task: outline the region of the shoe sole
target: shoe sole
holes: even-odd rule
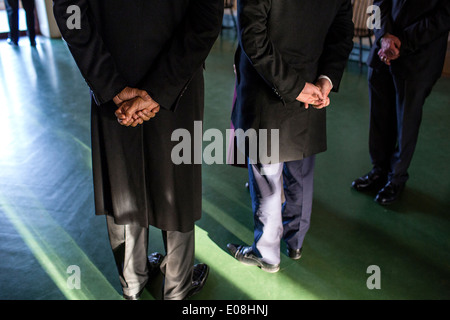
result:
[[[392,200],[394,201],[383,202],[376,199],[374,199],[375,202],[382,206],[388,206],[397,202],[398,200],[399,199]]]
[[[241,260],[240,262],[245,265],[250,266],[256,266],[260,268],[262,270],[269,273],[275,273],[279,271],[280,269],[280,267],[279,266],[275,267],[267,267],[260,263],[259,261],[251,259],[252,258],[245,258],[245,260]]]

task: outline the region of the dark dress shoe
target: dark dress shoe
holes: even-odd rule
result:
[[[207,278],[209,274],[209,267],[205,264],[195,264],[194,267],[193,273],[192,284],[191,288],[183,300],[185,300],[191,297],[199,292],[204,286],[206,282]]]
[[[126,300],[140,300],[140,297],[144,289],[143,287],[140,292],[134,295],[129,296],[124,294],[123,293],[123,298]]]
[[[396,201],[400,196],[405,186],[405,184],[395,184],[390,181],[385,185],[384,189],[383,187],[376,196],[374,200],[378,203],[382,205],[387,205],[392,203]]]
[[[386,183],[387,179],[387,174],[382,173],[380,170],[373,169],[373,170],[368,173],[368,174],[357,179],[352,182],[352,186],[355,190],[360,191],[378,190]]]
[[[164,258],[164,256],[156,251],[148,256],[148,268],[149,278],[151,278],[160,272],[160,266]]]
[[[18,41],[15,41],[10,38],[9,39],[8,37],[7,42],[9,45],[18,46]]]
[[[149,280],[156,276],[160,271],[160,266],[164,258],[164,257],[161,253],[155,252],[148,256],[147,260],[148,270]],[[140,300],[140,297],[145,288],[144,286],[137,294],[135,294],[130,296],[125,294],[123,294],[123,298],[126,300]]]
[[[277,272],[280,268],[280,264],[270,264],[263,262],[261,258],[257,257],[253,252],[252,247],[232,244],[228,244],[227,247],[232,256],[242,263],[246,265],[257,266],[266,272],[273,273]]]
[[[302,252],[302,248],[298,249],[290,249],[289,247],[288,252],[289,259],[290,258],[294,260],[297,260],[301,258]]]

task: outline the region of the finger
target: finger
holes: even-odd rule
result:
[[[147,92],[143,90],[139,90],[139,97],[140,97],[146,101],[153,101],[153,100]]]
[[[123,113],[123,109],[121,108],[120,108],[116,110],[115,113],[115,114],[117,118],[122,120],[126,119],[126,115]]]
[[[384,50],[382,49],[380,49],[377,54],[378,54],[378,55],[380,58],[381,59],[385,54]]]
[[[118,96],[117,94],[113,99],[113,101],[117,106],[121,106],[119,105],[123,102]]]
[[[159,110],[154,111],[156,110],[154,109],[152,110],[146,110],[144,111],[146,115],[150,118],[152,118],[156,116],[156,115]]]
[[[136,88],[127,87],[118,94],[118,98],[122,100],[122,101],[126,101],[131,99],[137,96],[138,94],[138,93]]]
[[[132,127],[136,127],[138,125],[142,124],[143,122],[144,121],[140,118],[136,120],[131,124]]]
[[[129,108],[125,111],[125,113],[128,118],[132,118],[132,117],[139,109],[138,103],[135,103],[131,104]]]
[[[316,86],[315,85],[313,91],[314,91],[313,95],[316,95],[318,99],[322,100],[324,99],[323,94],[320,88]]]
[[[393,57],[399,55],[399,50],[394,47],[395,48],[392,48],[386,51],[386,56],[389,57]]]
[[[114,99],[114,102],[119,102],[119,103],[133,99],[137,97],[140,97],[145,100],[151,99],[147,92],[136,88],[127,87],[121,91]]]
[[[317,109],[321,109],[325,107],[325,103],[323,102],[318,104],[313,105],[314,108]]]
[[[141,111],[137,113],[139,114],[138,115],[142,120],[147,121],[151,119],[151,117],[143,112]]]
[[[330,103],[330,99],[331,98],[327,97],[324,100],[320,101],[319,101],[313,106],[317,109],[321,109],[328,106]]]
[[[126,87],[114,97],[114,101],[116,104],[121,103],[129,99],[127,98],[132,88]]]
[[[118,119],[118,122],[123,126],[124,126],[128,127],[130,124],[129,120],[122,120]]]
[[[150,96],[145,90],[141,90],[136,88],[133,88],[133,95],[135,95],[131,98],[139,97],[146,101],[152,100]]]

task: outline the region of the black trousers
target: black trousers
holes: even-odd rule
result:
[[[148,233],[149,229],[134,225],[117,225],[112,216],[107,216],[107,225],[109,238],[119,275],[120,282],[125,295],[131,296],[140,292],[148,282],[148,267],[147,263],[148,249]],[[195,237],[194,230],[184,233],[174,231],[162,231],[163,238],[166,254],[161,266],[161,271],[164,276],[163,300],[178,300],[183,299],[191,288],[192,280],[195,250]]]
[[[374,168],[388,174],[389,180],[396,184],[404,184],[409,178],[408,171],[415,149],[418,138],[422,115],[423,106],[436,81],[413,79],[403,79],[392,74],[388,66],[377,69],[369,68],[368,79],[369,86],[370,114],[369,151]]]
[[[13,42],[17,43],[19,39],[19,0],[5,0],[5,5],[7,13],[10,30],[9,37]],[[34,43],[36,35],[35,28],[35,4],[34,0],[22,0],[22,5],[26,13],[27,32],[31,43]]]

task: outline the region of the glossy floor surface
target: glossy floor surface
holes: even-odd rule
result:
[[[252,218],[249,193],[245,187],[247,176],[246,170],[218,164],[203,166],[203,217],[196,225],[196,260],[209,264],[211,270],[207,285],[194,299],[450,299],[450,127],[450,79],[440,79],[425,106],[420,138],[410,171],[410,179],[400,202],[388,207],[381,207],[373,201],[374,194],[360,194],[350,188],[351,181],[371,169],[368,153],[368,107],[366,69],[361,73],[356,62],[350,62],[344,76],[339,94],[331,94],[332,104],[328,109],[328,151],[317,156],[312,224],[305,241],[302,259],[293,262],[283,253],[280,272],[273,274],[240,264],[230,256],[226,249],[227,242],[251,244],[252,238]],[[0,299],[121,299],[121,291],[107,236],[104,217],[94,216],[90,148],[89,92],[63,41],[39,38],[37,48],[30,48],[25,38],[18,47],[11,47],[4,41],[0,42],[0,280]],[[233,90],[233,55],[236,43],[233,31],[224,31],[209,56],[206,69],[206,103],[204,129],[216,128],[224,132],[228,128]],[[158,230],[150,228],[150,251],[163,251],[162,239]],[[78,270],[81,276],[80,289],[72,288],[71,276]],[[368,289],[377,274],[381,289]],[[155,299],[151,291],[143,294],[144,299]]]

